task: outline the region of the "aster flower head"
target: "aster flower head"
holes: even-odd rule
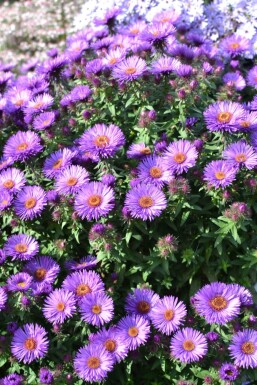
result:
[[[159,296],[150,289],[144,289],[136,288],[132,294],[128,294],[126,298],[125,306],[125,310],[130,314],[136,314],[149,319],[150,316],[151,318],[151,313],[154,307],[159,300]]]
[[[2,379],[1,385],[22,385],[23,383],[24,377],[21,375],[15,374],[17,373],[13,373],[8,375]]]
[[[0,157],[0,171],[7,168],[8,166],[13,164],[14,162],[14,161],[11,157],[7,158],[3,157]]]
[[[182,174],[184,172],[188,171],[188,169],[192,167],[196,164],[197,156],[198,158],[198,153],[194,145],[190,141],[181,139],[172,143],[168,146],[167,150],[164,155],[164,162],[166,167],[174,173],[178,174]]]
[[[43,313],[45,318],[50,322],[54,324],[61,324],[68,318],[72,317],[76,310],[76,301],[74,293],[64,289],[56,289],[51,292],[45,300],[43,307]]]
[[[100,346],[94,344],[90,344],[80,349],[76,355],[74,361],[74,365],[75,371],[79,377],[88,382],[96,382],[104,380],[107,376],[109,372],[113,369],[114,361],[113,356],[105,349]]]
[[[198,331],[191,328],[185,328],[178,331],[171,339],[171,344],[170,346],[171,350],[171,354],[182,362],[189,363],[198,361],[207,354],[208,347],[206,338],[203,334]]]
[[[219,375],[222,380],[227,381],[235,381],[239,374],[239,369],[238,371],[237,367],[230,363],[224,362],[226,363],[223,363],[219,371]]]
[[[80,302],[79,307],[80,305],[80,311],[82,320],[92,325],[99,327],[113,319],[114,306],[112,298],[107,295],[103,292],[92,292],[84,296]]]
[[[20,191],[14,201],[14,206],[15,212],[21,219],[26,220],[31,220],[36,217],[40,215],[45,206],[47,202],[46,195],[45,191],[39,186],[25,186],[21,192]]]
[[[24,363],[29,363],[45,356],[47,352],[49,343],[47,336],[47,333],[43,327],[37,324],[25,324],[14,332],[14,335],[12,340],[11,347],[12,354],[16,357],[18,361],[22,361]]]
[[[1,286],[0,289],[0,311],[4,309],[5,307],[5,305],[7,301],[7,295],[5,291]]]
[[[227,160],[230,163],[237,168],[241,166],[243,166],[247,168],[248,169],[253,169],[257,164],[257,154],[254,150],[252,146],[248,145],[245,141],[241,140],[241,141],[230,144],[223,152],[223,158]]]
[[[12,261],[16,260],[20,260],[23,261],[28,260],[32,258],[38,253],[39,249],[39,245],[35,238],[29,235],[23,234],[19,234],[17,235],[11,235],[7,240],[4,246],[3,250],[6,255],[6,256],[10,256],[12,257]]]
[[[146,27],[139,35],[139,39],[143,41],[149,42],[155,45],[157,45],[165,42],[168,37],[169,36],[175,33],[176,31],[175,27],[170,23],[160,23],[156,22],[151,24],[146,26]]]
[[[243,119],[239,121],[239,127],[240,131],[246,132],[248,131],[252,131],[257,129],[257,112],[255,111],[249,112],[251,111],[245,111],[245,115]]]
[[[33,283],[39,284],[46,283],[50,284],[54,283],[55,280],[60,270],[60,268],[58,264],[54,261],[54,259],[49,256],[39,256],[30,260],[24,267],[24,271],[30,274],[33,278]]]
[[[173,174],[167,167],[163,162],[163,158],[153,155],[154,156],[149,156],[142,160],[138,167],[138,178],[141,182],[146,184],[151,183],[158,187],[162,187],[174,178]]]
[[[234,294],[235,297],[238,297],[242,306],[249,306],[253,305],[253,297],[250,291],[246,288],[245,287],[238,284],[228,284],[227,287],[231,289],[231,290]]]
[[[121,13],[121,9],[117,7],[113,7],[113,8],[108,9],[105,13],[101,18],[96,18],[94,19],[94,23],[96,26],[105,25],[112,25],[112,24],[117,16]]]
[[[78,261],[72,260],[66,262],[65,265],[66,269],[73,271],[75,271],[85,269],[89,270],[94,268],[97,264],[97,259],[96,257],[92,255],[87,255],[89,256],[83,257]]]
[[[127,356],[128,352],[128,346],[124,341],[122,337],[118,331],[116,326],[112,327],[111,327],[107,330],[103,327],[94,337],[93,344],[95,345],[99,345],[105,349],[107,351],[112,354],[113,357],[115,361],[119,362],[125,358]]]
[[[232,287],[219,282],[213,282],[213,283],[206,285],[197,292],[194,297],[194,306],[199,315],[203,316],[208,324],[216,323],[223,325],[237,317],[240,312],[240,300],[235,294]]]
[[[50,178],[55,177],[68,166],[71,164],[72,160],[77,154],[78,153],[67,148],[64,148],[57,151],[50,155],[50,157],[46,159],[46,160],[43,167],[43,172],[46,176]]]
[[[20,273],[18,273],[9,277],[7,281],[7,287],[8,291],[13,291],[18,292],[16,291],[24,292],[28,290],[31,286],[32,281],[32,277],[29,274],[22,272]]]
[[[61,55],[49,60],[46,60],[43,64],[39,65],[37,69],[37,73],[45,75],[48,78],[52,77],[55,78],[59,76],[64,67],[67,63],[67,57],[63,55]]]
[[[0,213],[3,209],[4,210],[9,207],[12,203],[13,197],[8,191],[4,190],[0,190]]]
[[[79,192],[81,189],[83,187],[88,183],[89,179],[89,175],[85,168],[76,165],[72,165],[67,167],[62,171],[58,174],[56,178],[55,189],[58,193],[67,195],[68,194],[73,194]]]
[[[104,124],[97,124],[86,131],[85,131],[79,141],[80,149],[84,152],[88,152],[104,158],[110,157],[114,155],[125,143],[125,137],[123,133],[119,127],[112,124],[108,126]]]
[[[246,84],[245,80],[243,77],[243,76],[236,72],[229,72],[224,75],[222,79],[223,79],[223,81],[227,86],[232,87],[239,91],[240,91],[245,88]],[[257,82],[256,83],[257,85]]]
[[[142,75],[143,75],[147,68],[145,60],[137,56],[131,56],[126,59],[125,59],[116,65],[113,70],[112,73],[113,78],[117,80],[122,83],[136,80],[138,78]]]
[[[234,165],[224,160],[215,160],[206,165],[203,172],[203,179],[211,185],[217,188],[221,187],[222,188],[232,184],[236,177],[237,170]]]
[[[181,64],[181,62],[177,59],[166,56],[165,56],[158,58],[156,61],[152,62],[151,69],[150,69],[152,73],[156,75],[159,74],[168,74],[172,72],[176,72],[177,70]]]
[[[76,196],[75,199],[74,207],[79,217],[89,220],[96,219],[107,215],[114,207],[114,192],[112,188],[100,182],[90,182],[83,188],[80,191]]]
[[[110,69],[112,68],[123,60],[124,60],[126,54],[126,50],[123,48],[115,48],[117,49],[112,49],[107,52],[103,60],[103,65],[104,63],[105,67]]]
[[[247,84],[252,87],[257,88],[257,66],[253,66],[255,67],[252,67],[250,71],[248,72],[247,77]]]
[[[231,358],[234,360],[234,364],[239,367],[248,368],[257,368],[257,331],[252,329],[245,329],[233,335],[231,343],[228,348],[229,349]]]
[[[33,156],[42,151],[43,148],[40,143],[40,137],[35,133],[31,131],[22,132],[24,131],[19,131],[10,137],[9,138],[4,146],[3,153],[5,158],[10,158],[16,161],[23,161]]]
[[[237,35],[233,34],[225,38],[221,41],[220,48],[223,55],[228,56],[235,57],[235,56],[244,54],[250,47],[250,41],[244,37]]]
[[[24,111],[26,115],[35,114],[39,113],[44,111],[53,105],[54,101],[53,97],[49,94],[47,93],[43,93],[43,94],[35,96],[34,99],[30,100],[27,105]]]
[[[100,277],[96,272],[92,271],[88,271],[84,270],[74,272],[67,276],[65,280],[63,281],[62,288],[70,291],[74,293],[77,299],[81,300],[81,298],[92,292],[104,292],[104,284]]]
[[[152,220],[156,217],[160,216],[163,210],[167,207],[167,203],[166,198],[163,192],[158,188],[153,185],[149,184],[145,185],[143,184],[139,184],[130,190],[126,195],[124,207],[128,209],[130,213],[133,218],[139,218],[145,220]]]
[[[179,328],[183,321],[187,313],[186,308],[183,302],[178,300],[178,298],[171,296],[165,296],[157,302],[154,306],[150,315],[151,320],[155,328],[159,331],[167,335],[171,334]]]
[[[73,88],[70,94],[72,98],[72,100],[76,102],[79,101],[83,101],[87,99],[92,93],[91,89],[86,85],[78,85]]]
[[[153,19],[154,22],[163,23],[167,23],[176,24],[179,20],[181,15],[179,11],[175,9],[167,9],[155,15]]]
[[[26,181],[25,177],[23,172],[16,168],[12,167],[5,170],[0,173],[0,190],[4,189],[10,193],[15,193],[21,190],[24,185],[25,185]]]
[[[48,112],[43,112],[37,115],[34,119],[32,125],[34,129],[39,131],[44,130],[50,127],[54,124],[56,117],[54,112],[52,111]]]
[[[42,384],[52,384],[54,381],[54,377],[52,373],[46,368],[40,368],[39,375],[39,379]]]
[[[150,325],[149,321],[145,318],[138,315],[132,314],[134,315],[129,315],[122,318],[118,323],[117,328],[123,340],[128,346],[128,350],[135,350],[140,346],[146,343],[147,340],[150,335]]]
[[[143,143],[139,143],[135,144],[131,144],[127,152],[127,157],[130,158],[141,159],[152,154],[152,152],[150,148]]]
[[[204,117],[206,124],[208,130],[213,132],[214,131],[219,131],[224,132],[222,131],[233,132],[238,131],[238,127],[240,123],[244,118],[245,114],[245,110],[239,103],[230,101],[220,101],[210,105],[204,112]]]

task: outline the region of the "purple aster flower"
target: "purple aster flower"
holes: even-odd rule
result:
[[[182,77],[187,78],[191,76],[193,72],[193,67],[189,65],[184,64],[180,64],[176,70],[176,74],[180,77]]]
[[[194,306],[196,310],[199,314],[205,318],[206,322],[211,324],[215,323],[223,325],[237,317],[240,312],[240,301],[238,297],[236,297],[233,288],[222,283],[218,282],[213,282],[213,283],[206,285],[197,292],[194,296]]]
[[[163,56],[156,60],[157,61],[152,62],[151,68],[151,72],[154,74],[168,74],[177,70],[181,64],[182,63],[178,60],[170,57]]]
[[[230,144],[229,146],[225,148],[222,155],[224,159],[225,159],[234,166],[236,167],[234,168],[239,168],[240,166],[244,166],[248,169],[253,169],[257,164],[257,154],[252,147],[245,142],[246,141],[241,140],[241,141],[234,143]]]
[[[45,191],[39,186],[27,186],[19,193],[14,201],[14,205],[15,213],[22,219],[28,220],[27,219],[31,220],[40,215],[45,206],[47,202],[46,195]]]
[[[252,329],[245,329],[236,333],[238,334],[233,335],[231,343],[228,348],[230,352],[230,355],[234,361],[234,365],[245,368],[257,368],[257,331]]]
[[[18,328],[18,324],[15,322],[9,322],[7,325],[7,331],[13,334]]]
[[[86,50],[90,47],[89,46],[88,42],[82,40],[78,40],[71,43],[66,51],[67,57],[68,57],[70,61],[78,61],[82,56],[85,50]]]
[[[106,378],[108,373],[113,369],[114,361],[113,356],[105,349],[100,346],[97,346],[93,344],[89,344],[79,350],[75,357],[74,362],[74,367],[76,372],[79,377],[86,381],[91,382],[95,382],[100,381]]]
[[[113,357],[115,361],[119,362],[125,358],[127,356],[128,352],[128,346],[124,341],[117,329],[117,327],[111,327],[107,330],[103,327],[94,337],[93,344],[95,345],[99,345],[107,351],[112,354]]]
[[[54,261],[54,259],[48,256],[39,256],[30,260],[24,267],[24,271],[30,274],[33,278],[34,283],[43,284],[41,283],[46,283],[53,284],[60,270],[60,268],[58,264]]]
[[[114,192],[112,188],[100,182],[90,182],[78,193],[75,199],[74,207],[79,217],[83,219],[86,218],[87,220],[98,219],[101,217],[106,216],[114,207]]]
[[[213,342],[217,341],[219,338],[219,334],[215,332],[207,332],[209,333],[205,333],[207,334],[205,335],[208,341]]]
[[[143,75],[147,68],[146,63],[142,58],[136,56],[132,56],[128,58],[117,64],[114,68],[112,72],[112,76],[121,83],[126,82],[132,81]]]
[[[46,61],[42,64],[38,66],[37,71],[40,74],[46,75],[48,77],[54,77],[54,78],[58,77],[63,69],[63,68],[67,63],[67,56],[66,58],[63,54],[52,59]]]
[[[108,126],[104,124],[97,124],[86,131],[85,131],[79,141],[81,151],[86,152],[92,153],[98,156],[105,158],[113,156],[125,143],[125,137],[123,133],[120,128],[112,124]]]
[[[116,179],[115,176],[114,176],[111,174],[104,174],[101,179],[101,182],[108,186],[113,187],[115,183]]]
[[[185,328],[178,331],[171,339],[171,344],[170,346],[171,350],[171,354],[182,362],[186,363],[199,361],[202,357],[206,355],[208,348],[207,341],[204,335],[198,331],[191,328]]]
[[[47,338],[47,333],[43,327],[37,324],[25,324],[17,330],[15,332],[12,340],[11,347],[12,354],[16,357],[18,361],[21,361],[25,363],[29,363],[45,356],[47,352],[49,342]]]
[[[142,160],[138,167],[138,178],[141,182],[146,184],[151,183],[158,187],[162,187],[170,182],[174,177],[171,171],[167,169],[167,167],[163,161],[164,158],[153,155],[154,156],[149,156]]]
[[[47,109],[53,105],[54,101],[53,97],[49,94],[47,93],[43,93],[45,94],[38,95],[33,99],[29,101],[25,109],[24,110],[26,115],[28,115],[38,113],[43,111]]]
[[[161,215],[162,211],[167,207],[167,203],[166,198],[163,192],[153,185],[147,184],[149,185],[139,184],[128,192],[125,199],[124,207],[128,209],[132,217],[141,219],[146,220],[152,220],[156,217]]]
[[[68,318],[72,317],[76,310],[76,302],[75,295],[71,292],[67,290],[63,289],[56,289],[48,295],[44,303],[43,308],[43,313],[45,318],[50,322],[54,324],[61,324]]]
[[[50,155],[50,157],[46,159],[46,160],[43,167],[43,172],[47,177],[51,178],[56,176],[68,166],[70,165],[72,160],[76,155],[77,153],[68,149],[69,148],[64,148],[62,149],[57,151]]]
[[[245,115],[243,119],[239,121],[239,129],[244,132],[247,131],[252,130],[256,130],[257,128],[257,112],[255,111],[251,112],[247,111],[245,111]]]
[[[117,325],[117,329],[119,332],[123,341],[128,345],[128,350],[136,350],[140,345],[144,345],[150,335],[150,325],[149,321],[145,318],[138,315],[132,314],[134,315],[129,315],[122,318]]]
[[[233,132],[238,131],[238,127],[245,116],[245,111],[243,107],[239,103],[228,101],[220,101],[222,102],[217,102],[210,105],[204,112],[204,117],[207,127],[208,131],[224,131]]]
[[[113,8],[107,10],[103,16],[102,18],[96,18],[94,19],[94,23],[96,26],[105,25],[112,25],[116,17],[121,13],[121,10],[122,9],[113,7]]]
[[[203,179],[216,188],[220,188],[219,187],[223,188],[231,184],[236,178],[237,169],[230,163],[226,161],[220,160],[215,160],[217,161],[213,161],[206,165],[203,172]]]
[[[150,148],[143,143],[140,143],[136,144],[131,144],[127,152],[127,157],[130,158],[141,159],[147,156],[151,155],[152,152]]]
[[[141,41],[146,41],[156,45],[166,42],[167,38],[171,35],[175,33],[176,31],[175,27],[170,23],[160,23],[156,22],[151,24],[146,26],[146,27],[139,35],[139,39],[143,40]]]
[[[25,185],[26,181],[25,177],[23,172],[16,168],[8,168],[0,173],[0,191],[1,189],[5,189],[10,193],[15,193],[21,190],[24,185]]]
[[[92,77],[92,75],[96,75],[96,76],[100,75],[102,71],[104,66],[103,64],[103,60],[101,59],[94,59],[92,60],[87,62],[86,66],[85,67],[86,73],[88,77]]]
[[[84,296],[80,302],[79,307],[80,305],[80,311],[82,320],[83,320],[89,324],[99,327],[113,319],[114,306],[112,298],[108,296],[103,292],[92,292]]]
[[[180,14],[178,10],[173,9],[169,9],[164,11],[163,11],[155,15],[153,20],[154,22],[163,23],[169,23],[174,24],[178,22],[180,18]]]
[[[30,89],[31,90],[33,95],[39,94],[40,93],[47,92],[49,88],[49,83],[42,74],[38,76],[33,76],[29,78],[28,79],[28,89]]]
[[[22,385],[24,379],[22,375],[19,375],[15,373],[8,375],[2,379],[1,385]]]
[[[3,250],[6,255],[6,256],[10,256],[12,257],[12,261],[17,260],[17,259],[23,261],[28,260],[32,258],[38,253],[39,249],[39,245],[35,238],[29,235],[23,234],[19,234],[17,235],[11,235],[7,240],[4,246]]]
[[[0,266],[4,263],[7,257],[3,249],[0,249]]]
[[[19,90],[15,87],[9,91],[8,96],[8,100],[10,104],[8,106],[9,112],[20,110],[20,109],[25,107],[28,103],[31,97],[32,92],[31,91],[27,89],[23,90]]]
[[[248,72],[247,77],[247,84],[252,87],[257,88],[257,66],[255,66]]]
[[[13,197],[8,191],[4,190],[0,190],[0,213],[3,209],[4,210],[11,205]]]
[[[188,141],[182,139],[172,143],[168,146],[167,150],[164,155],[164,162],[167,168],[173,172],[179,174],[181,174],[196,164],[196,160],[198,156],[198,153],[194,145]]]
[[[48,112],[45,112],[41,113],[34,118],[32,125],[35,130],[44,130],[52,126],[55,121],[56,117],[54,112],[52,111]]]
[[[144,289],[136,288],[132,294],[128,294],[126,298],[125,309],[128,313],[140,315],[148,319],[152,316],[151,315],[152,310],[158,301],[159,301],[160,297],[150,289]]]
[[[112,49],[108,51],[103,60],[105,67],[110,69],[119,63],[125,58],[126,52],[124,49],[120,48],[115,48],[117,49]]]
[[[253,299],[252,295],[248,289],[238,284],[228,284],[227,287],[230,288],[233,293],[235,297],[238,297],[240,301],[242,306],[249,306],[253,305]]]
[[[14,160],[23,161],[38,153],[42,151],[43,147],[40,144],[40,137],[35,133],[31,131],[22,132],[24,131],[19,131],[10,137],[9,138],[4,146],[3,152],[5,158],[10,158]]]
[[[92,93],[91,89],[86,85],[79,85],[75,87],[74,87],[71,92],[70,94],[72,98],[72,100],[76,102],[79,101],[83,101],[87,99]]]
[[[5,305],[7,301],[7,295],[5,291],[1,286],[0,289],[0,311],[4,309],[5,307]]]
[[[234,381],[238,377],[239,373],[238,369],[232,364],[228,363],[223,363],[219,371],[219,375],[222,380]]]
[[[6,159],[5,157],[0,157],[0,171],[8,167],[8,166],[13,164],[14,162],[14,160],[10,157]]]
[[[89,256],[83,257],[78,261],[72,260],[65,262],[65,265],[66,269],[73,271],[85,269],[87,269],[89,270],[97,266],[97,259],[96,257],[92,255],[87,255]]]
[[[56,179],[55,190],[59,193],[67,195],[68,194],[73,194],[79,192],[83,186],[84,187],[89,181],[89,175],[86,169],[80,166],[74,165],[72,165],[67,167],[57,175]]]
[[[92,271],[87,271],[85,270],[77,271],[67,276],[65,280],[63,281],[62,288],[70,291],[74,293],[78,299],[82,300],[82,297],[92,292],[104,292],[104,284],[99,276],[96,272]]]
[[[39,375],[39,379],[42,384],[52,384],[54,381],[54,377],[52,373],[46,368],[40,368]]]
[[[28,290],[31,286],[32,281],[32,277],[29,274],[25,273],[21,272],[23,273],[18,273],[8,278],[7,283],[7,287],[8,291],[19,291],[24,292]]]
[[[241,55],[242,54],[250,48],[250,41],[244,37],[233,34],[225,38],[221,41],[220,47],[222,54],[233,57],[237,55]]]
[[[186,308],[183,302],[178,300],[178,298],[171,296],[165,296],[157,302],[153,308],[150,317],[153,324],[156,329],[161,332],[165,334],[170,335],[179,328],[183,321],[187,313]]]
[[[226,85],[230,87],[234,87],[235,89],[240,91],[245,88],[246,84],[245,80],[243,77],[243,76],[236,72],[228,72],[230,73],[226,73],[223,77],[223,81]]]

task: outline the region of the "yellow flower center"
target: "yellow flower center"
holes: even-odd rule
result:
[[[139,200],[139,205],[143,208],[149,208],[153,206],[154,204],[154,203],[153,199],[149,196],[142,196]]]
[[[59,159],[54,163],[53,168],[54,169],[59,169],[62,165],[63,161],[61,157],[60,159]]]
[[[136,68],[134,67],[130,67],[126,69],[125,72],[126,74],[131,75],[129,74],[134,74],[136,72]]]
[[[72,177],[68,179],[66,183],[68,186],[73,186],[77,184],[78,180],[78,178],[74,177]]]
[[[153,168],[152,166],[149,172],[151,177],[154,178],[159,178],[161,177],[163,173],[161,169],[158,167],[154,166]]]
[[[236,43],[231,43],[230,45],[230,49],[233,50],[237,50],[240,46],[240,44],[235,42]]]
[[[217,120],[221,123],[229,123],[232,117],[232,114],[229,112],[220,112],[217,116]]]
[[[100,206],[100,205],[102,202],[102,198],[101,196],[97,194],[94,194],[90,196],[87,202],[89,206],[94,207]]]
[[[44,279],[45,277],[47,272],[46,269],[42,268],[38,268],[34,273],[34,278],[39,281],[45,280]]]
[[[106,147],[109,144],[110,140],[106,135],[100,135],[95,138],[94,143],[97,147],[102,148]]]
[[[20,253],[25,253],[28,249],[27,245],[23,243],[19,243],[17,244],[16,244],[14,248],[16,249],[14,250]]]
[[[18,151],[24,151],[28,148],[28,144],[24,142],[24,143],[19,144],[16,148]]]
[[[35,338],[31,337],[32,338],[27,338],[24,343],[25,348],[30,351],[35,350],[37,346],[37,342],[36,342]]]
[[[102,310],[102,307],[99,305],[93,305],[91,309],[94,314],[100,314]]]
[[[149,147],[146,147],[142,149],[141,148],[140,153],[141,153],[145,155],[147,155],[151,154],[151,151]]]
[[[57,311],[61,312],[62,311],[65,309],[65,304],[63,302],[59,302],[56,306]]]
[[[104,345],[107,351],[108,350],[110,352],[114,352],[116,348],[116,342],[114,340],[110,339],[109,339],[105,341]]]
[[[244,342],[241,346],[241,349],[243,353],[251,355],[249,354],[251,354],[255,353],[256,349],[254,343],[250,341],[246,341],[248,342]]]
[[[213,310],[217,311],[221,311],[227,308],[227,304],[228,304],[227,300],[222,296],[216,296],[210,300],[209,303]]]
[[[181,153],[180,152],[176,154],[175,155],[173,158],[175,162],[179,164],[183,163],[186,159],[187,158],[186,155],[187,154]]]
[[[130,327],[128,331],[129,336],[131,337],[135,337],[139,334],[139,330],[138,328],[134,326],[135,327]]]
[[[34,198],[30,198],[26,200],[25,203],[25,207],[28,209],[34,208],[36,206],[37,200]]]
[[[14,187],[15,183],[11,180],[8,180],[4,182],[3,185],[5,188],[10,189]]]
[[[195,346],[195,345],[192,340],[186,340],[183,342],[183,346],[184,350],[189,351],[190,351],[194,350]]]
[[[226,174],[225,173],[221,171],[217,171],[216,173],[215,171],[215,175],[216,179],[221,180],[223,180],[226,176]]]
[[[77,286],[76,290],[76,294],[79,296],[83,296],[87,294],[92,292],[91,288],[87,285],[85,284],[81,284]]]
[[[87,366],[91,369],[95,369],[99,368],[101,363],[99,358],[97,357],[90,357],[87,361]]]
[[[247,159],[245,154],[241,153],[239,155],[238,153],[235,157],[235,160],[238,162],[245,162]]]
[[[164,314],[164,318],[168,321],[169,321],[173,319],[175,314],[173,310],[169,309],[167,309]]]
[[[16,285],[23,288],[26,286],[26,282],[20,282]]]

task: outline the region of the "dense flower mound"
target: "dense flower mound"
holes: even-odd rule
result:
[[[0,350],[1,385],[75,384],[104,381],[108,384],[206,384],[223,385],[227,381],[256,383],[257,351],[256,284],[257,214],[257,91],[253,41],[242,34],[224,34],[214,43],[196,15],[175,1],[172,9],[152,8],[152,1],[146,2],[150,12],[143,18],[131,1],[133,18],[123,18],[122,7],[115,6],[97,17],[91,17],[91,26],[68,37],[65,50],[52,52],[50,58],[33,66],[14,67],[0,64],[0,236]]]

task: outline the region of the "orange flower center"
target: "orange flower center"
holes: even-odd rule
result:
[[[172,320],[174,317],[174,311],[170,309],[167,309],[164,314],[164,318],[168,321]]]
[[[141,153],[145,155],[147,155],[151,154],[151,151],[149,147],[146,147],[142,149],[141,148],[140,153]]]
[[[175,155],[173,158],[175,162],[180,164],[183,163],[186,159],[187,158],[185,154],[184,153],[180,153],[180,152],[176,154]]]
[[[130,327],[128,331],[129,336],[131,337],[135,337],[139,334],[139,330],[138,328],[134,326],[135,327]]]
[[[11,180],[8,180],[4,182],[3,185],[5,188],[10,189],[13,187],[14,187],[15,183]]]
[[[36,338],[30,337],[32,338],[27,338],[24,343],[24,345],[26,349],[31,351],[36,349],[37,345],[37,343],[35,339]]]
[[[44,279],[46,275],[47,271],[47,270],[43,268],[38,268],[34,273],[34,278],[39,281],[45,280]]]
[[[102,202],[102,198],[101,196],[97,194],[94,194],[90,196],[87,202],[89,206],[94,207],[100,206],[100,205]]]
[[[59,169],[62,165],[63,161],[61,157],[60,159],[59,159],[54,163],[53,168],[54,169]]]
[[[251,354],[255,353],[256,349],[254,343],[250,341],[246,341],[248,342],[244,342],[241,346],[241,349],[243,353],[247,354]]]
[[[57,311],[61,312],[62,311],[65,309],[65,304],[63,302],[59,302],[56,306]]]
[[[76,290],[76,294],[79,296],[83,296],[87,294],[92,292],[91,288],[87,285],[85,284],[81,284],[77,286]]]
[[[114,65],[112,64],[116,64],[117,60],[116,58],[111,58],[109,62],[109,64]]]
[[[72,177],[68,179],[66,183],[68,186],[73,186],[77,184],[78,180],[78,178],[74,177]]]
[[[142,300],[144,301],[139,301],[136,306],[137,310],[141,313],[143,314],[147,314],[150,310],[150,304],[146,301]]]
[[[34,198],[30,198],[26,200],[25,203],[25,207],[28,209],[34,208],[36,206],[37,200]]]
[[[153,199],[149,196],[142,196],[139,200],[139,205],[143,208],[149,208],[153,206],[154,204],[154,203]]]
[[[249,121],[244,121],[240,122],[240,125],[245,128],[249,128],[251,124],[250,123]]]
[[[7,205],[9,202],[10,201],[4,200],[2,201],[2,205]]]
[[[186,340],[183,342],[183,346],[184,350],[189,351],[190,351],[194,350],[195,346],[195,345],[192,340]]]
[[[114,352],[116,348],[116,342],[114,341],[115,340],[109,339],[105,341],[104,345],[106,349],[107,350],[111,352]]]
[[[132,28],[131,30],[130,28],[130,33],[134,34],[138,34],[139,33],[139,29],[137,28]]]
[[[28,144],[24,142],[24,143],[19,144],[16,148],[18,151],[24,151],[28,148]]]
[[[43,121],[43,125],[48,125],[50,122],[49,118],[48,120]]]
[[[152,31],[151,34],[156,37],[159,36],[159,31],[155,30],[157,31]]]
[[[233,50],[237,50],[240,46],[240,44],[235,42],[236,43],[231,43],[230,45],[230,49]]]
[[[87,361],[87,366],[91,369],[96,369],[100,367],[100,363],[101,363],[99,358],[97,357],[90,357]]]
[[[94,314],[100,314],[102,310],[102,307],[99,305],[93,305],[91,309]]]
[[[23,243],[20,243],[16,244],[14,248],[16,249],[14,250],[20,253],[23,253],[27,251],[28,249],[27,245]]]
[[[216,173],[215,171],[215,175],[216,179],[221,180],[223,180],[226,176],[226,174],[225,173],[221,171],[217,171]]]
[[[42,107],[43,106],[43,102],[39,102],[35,104],[34,107],[36,109],[38,109]]]
[[[229,123],[232,117],[232,114],[229,112],[220,112],[217,116],[217,120],[221,123]]]
[[[152,166],[149,172],[151,177],[154,178],[159,178],[161,177],[163,173],[161,169],[158,167],[154,166],[153,168]]]
[[[100,135],[95,138],[94,143],[97,147],[102,148],[106,147],[109,144],[110,140],[106,135]]]
[[[222,296],[216,296],[210,300],[209,303],[213,310],[217,311],[221,311],[225,309],[226,308],[228,303],[226,299]]]
[[[23,288],[26,286],[26,282],[20,282],[16,285]]]
[[[170,22],[171,18],[169,17],[165,17],[161,19],[160,22],[163,23]]]
[[[136,72],[136,68],[134,67],[130,67],[126,69],[125,72],[126,74],[131,75],[129,74],[134,74]]]
[[[239,155],[238,153],[235,157],[235,160],[238,162],[245,162],[247,159],[245,155],[246,154],[241,153]]]
[[[16,106],[22,106],[24,104],[24,100],[20,99],[18,100],[14,103]]]

